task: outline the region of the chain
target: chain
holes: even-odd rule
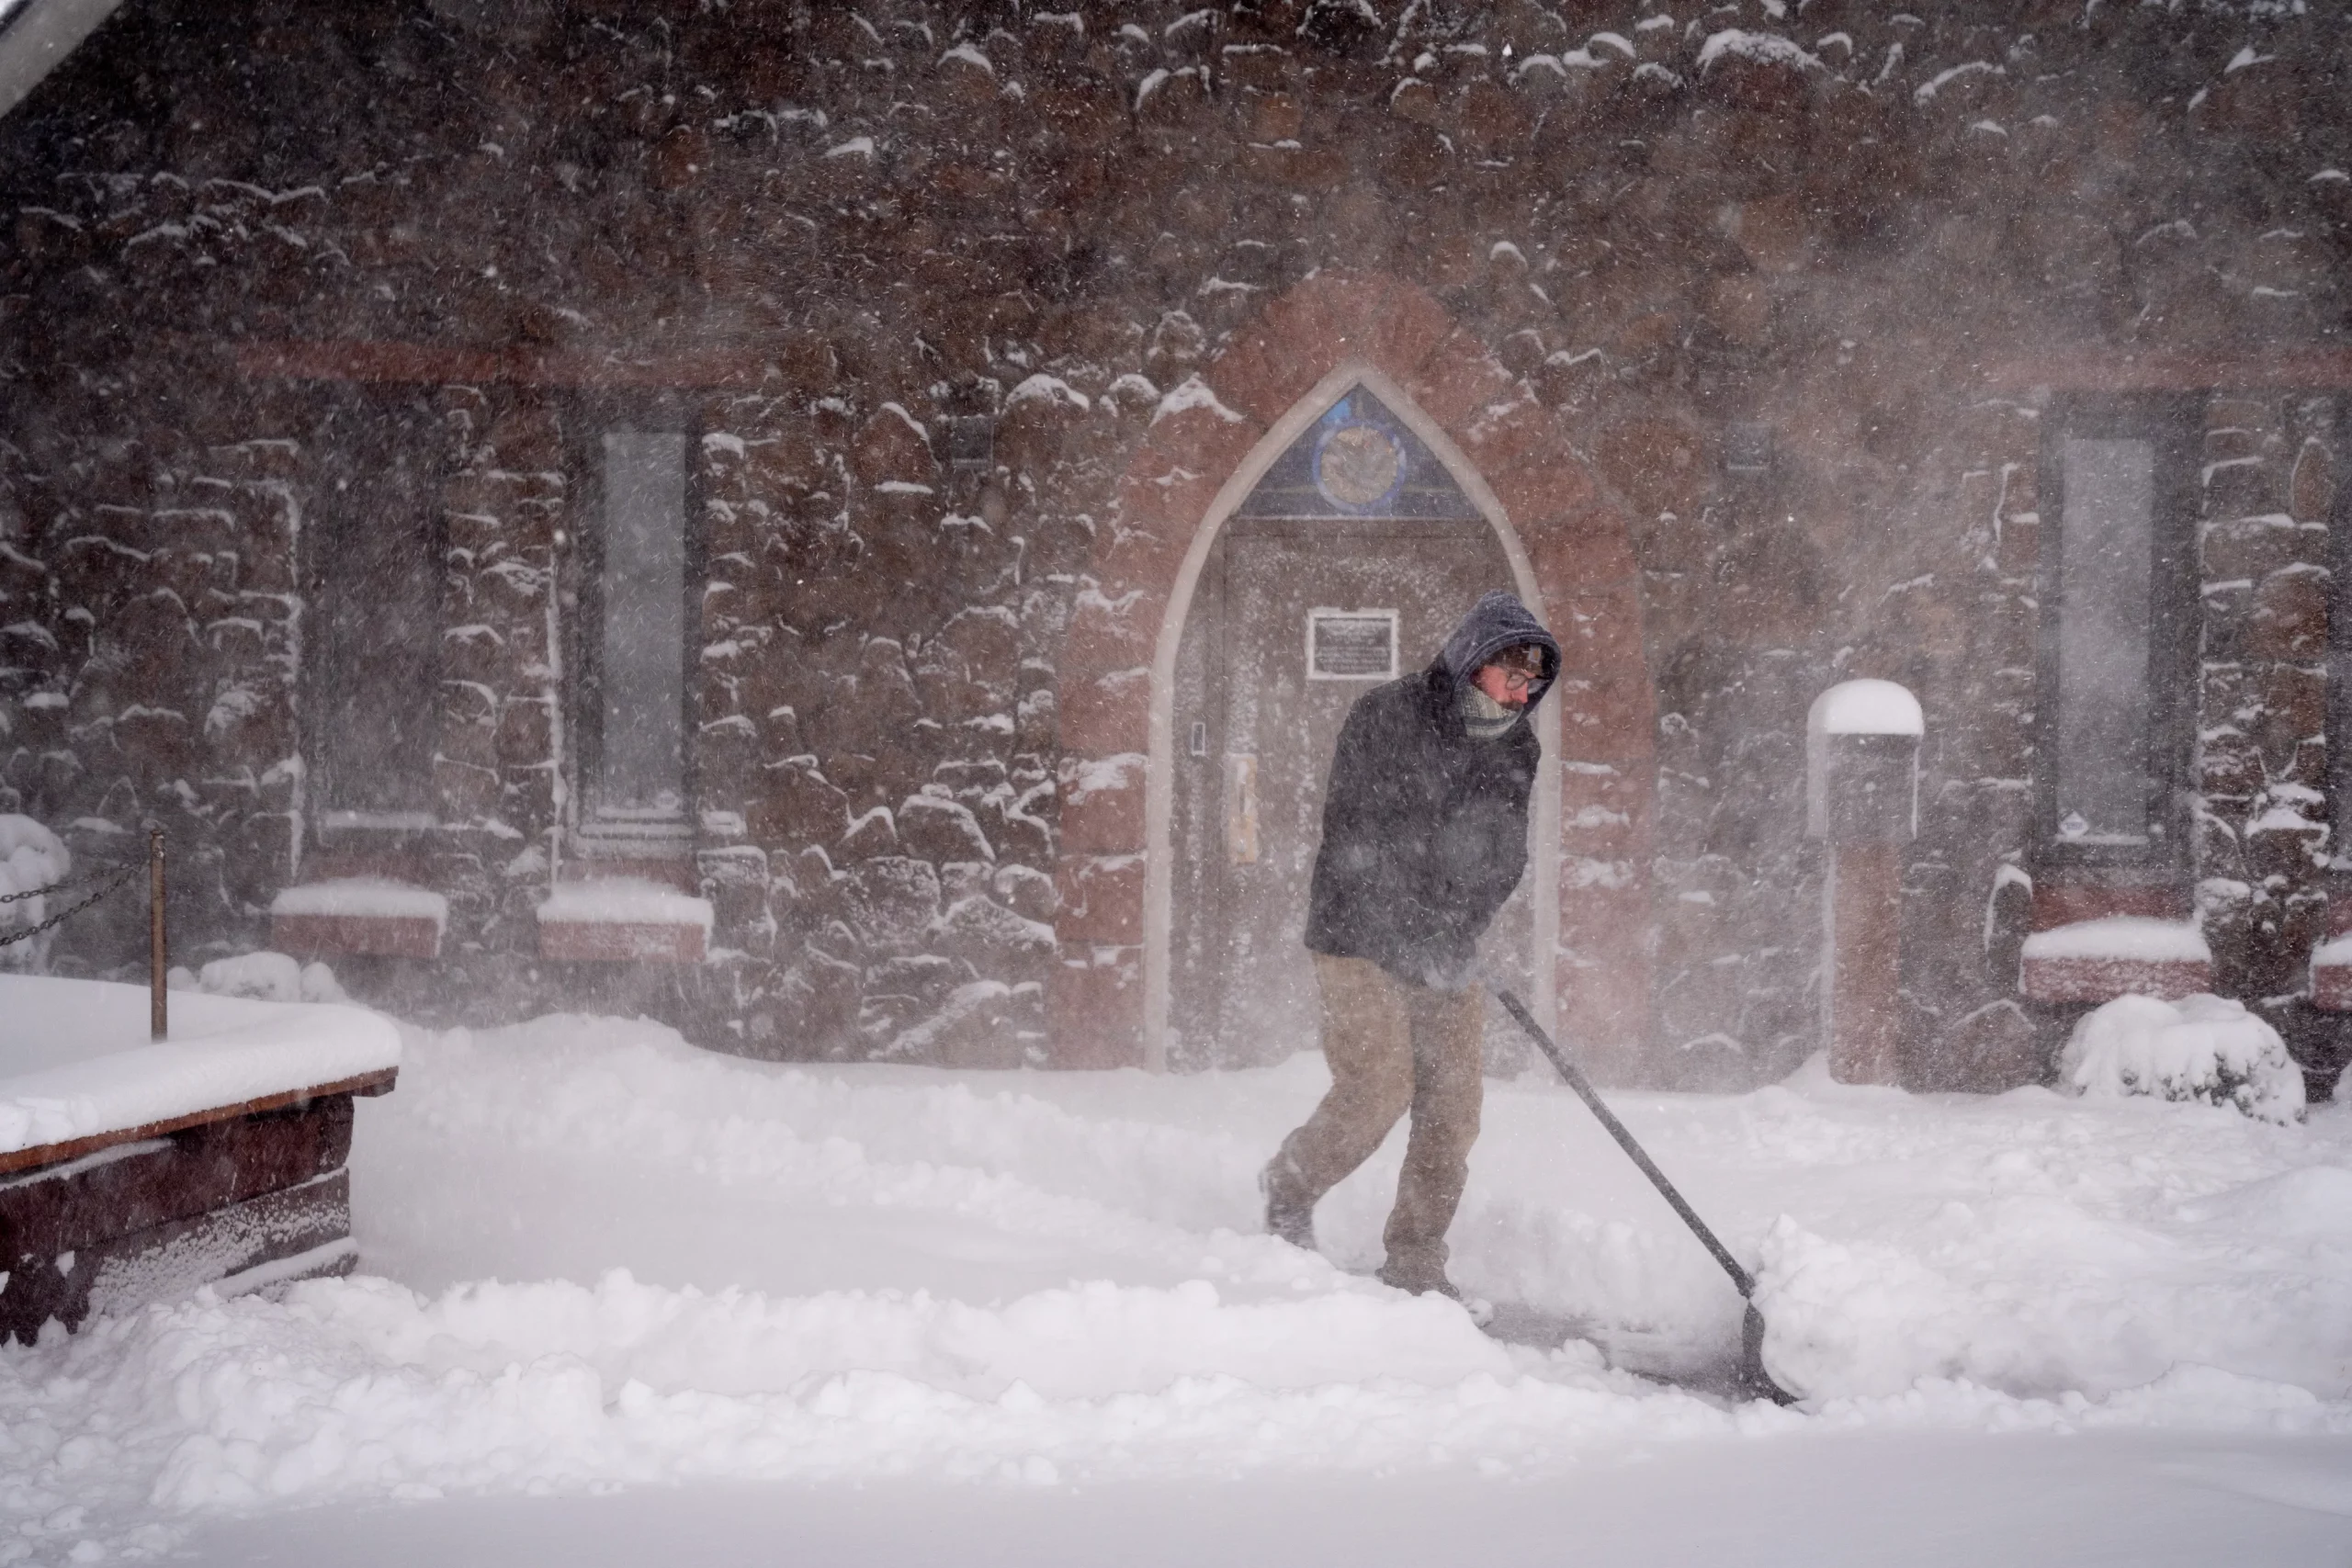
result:
[[[62,910],[35,926],[0,935],[0,947],[29,940],[55,927],[71,916],[98,902],[143,867],[139,862],[118,867],[98,891]],[[76,883],[60,883],[40,892],[53,892],[60,886],[73,886]],[[12,895],[9,901],[37,896],[37,894]],[[85,883],[91,878],[82,878],[77,883]]]
[[[96,882],[119,871],[122,867],[103,865],[80,876],[68,876],[43,887],[0,895],[0,906],[43,897],[58,892]]]

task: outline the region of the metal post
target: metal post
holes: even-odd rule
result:
[[[168,958],[165,917],[165,856],[164,830],[159,827],[150,829],[151,959],[151,1040],[159,1043],[168,1039],[167,984]]]

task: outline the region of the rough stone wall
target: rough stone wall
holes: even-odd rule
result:
[[[1638,5],[1140,4],[1054,13],[998,5],[203,6],[135,0],[0,127],[0,193],[15,243],[0,258],[0,516],[14,799],[94,842],[159,813],[187,845],[190,944],[250,945],[303,840],[293,535],[308,507],[306,382],[249,351],[294,342],[406,345],[339,370],[447,387],[450,631],[433,874],[456,903],[458,993],[521,1007],[573,982],[531,964],[529,922],[566,767],[546,633],[577,389],[670,387],[694,410],[703,620],[695,704],[700,881],[719,908],[718,960],[668,998],[742,1049],[1015,1061],[1038,1048],[1062,848],[1063,649],[1102,587],[1089,573],[1157,404],[1304,276],[1334,266],[1388,272],[1429,292],[1559,423],[1634,525],[1658,728],[1653,890],[1660,1079],[1717,1082],[1776,1073],[1813,1046],[1818,867],[1796,807],[1804,704],[1838,675],[1903,679],[1929,713],[1926,823],[1906,871],[1907,988],[1925,1082],[2023,1074],[2001,869],[2030,854],[2036,397],[2080,350],[2233,365],[2340,343],[2352,198],[2340,28],[2277,7],[1757,2],[1680,17]],[[2215,400],[2206,534],[2203,892],[2236,986],[2282,991],[2314,914],[2305,789],[2324,787],[2313,632],[2326,599],[2312,502],[2334,473],[2316,404],[2285,391]],[[1770,430],[1767,471],[1729,471],[1724,443],[1738,425]],[[954,420],[994,420],[986,465],[951,464]],[[98,925],[60,953],[102,969],[132,951]]]
[[[442,394],[447,476],[443,490],[444,564],[438,745],[432,772],[437,830],[429,840],[430,881],[451,898],[449,945],[459,955],[528,953],[536,939],[533,913],[560,848],[551,836],[560,808],[559,671],[561,657],[548,603],[556,589],[556,534],[565,522],[566,480],[560,425],[542,398],[453,386]]]
[[[83,865],[143,857],[146,823],[168,832],[179,927],[198,953],[288,875],[298,849],[304,782],[296,739],[296,676],[302,652],[302,604],[294,591],[303,509],[298,444],[267,436],[205,445],[166,423],[130,423],[94,408],[103,437],[72,446],[36,427],[7,451],[8,700],[5,798],[16,808],[57,824]],[[67,971],[144,952],[145,908],[123,893],[82,916],[53,950],[53,964]]]
[[[718,400],[701,445],[707,557],[696,752],[706,840],[697,862],[720,917],[729,1026],[748,1051],[808,1050],[1018,1065],[1040,1052],[1055,897],[1052,666],[1070,592],[1055,541],[1084,537],[1084,520],[1044,516],[1015,529],[997,473],[958,478],[940,460],[937,408],[887,402],[855,424],[841,408],[747,394]],[[1057,479],[1057,453],[1024,409],[1057,394],[1024,381],[1008,395],[998,450],[1029,483]]]
[[[2015,996],[2034,845],[2034,728],[2040,614],[2039,412],[2027,401],[1995,396],[1976,407],[1959,444],[1965,466],[1946,476],[1939,501],[1944,550],[1884,592],[1871,663],[1911,684],[1929,713],[1965,713],[1964,722],[1931,724],[1921,758],[1921,833],[1906,857],[1904,880],[1905,1032],[1917,1046],[1911,1066],[1920,1087],[1957,1088],[2031,1080],[2044,1066],[2032,1023]],[[1936,576],[1957,592],[1934,592]]]
[[[2326,664],[2332,582],[2328,524],[2335,485],[2336,403],[2333,398],[2232,393],[2214,397],[2207,406],[2200,474],[2200,675],[2197,774],[2199,790],[2194,842],[2199,909],[2215,954],[2217,980],[2227,992],[2261,1004],[2292,1033],[2308,1034],[2313,1023],[2294,1002],[2309,994],[2308,956],[2327,933],[2327,874],[2331,863]]]

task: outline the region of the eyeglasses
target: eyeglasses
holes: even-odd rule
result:
[[[1517,669],[1498,665],[1488,667],[1498,674],[1507,690],[1514,694],[1524,694],[1538,682],[1542,677]]]

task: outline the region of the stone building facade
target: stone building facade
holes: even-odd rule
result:
[[[2296,6],[1767,0],[1668,10],[1656,0],[818,5],[426,0],[331,7],[129,0],[0,120],[1,798],[102,859],[150,818],[172,833],[183,953],[268,946],[330,955],[348,986],[429,1016],[598,1004],[659,1011],[709,1045],[764,1055],[1070,1066],[1198,1064],[1170,1022],[1186,848],[1178,660],[1203,574],[1246,491],[1335,399],[1369,388],[1446,470],[1566,649],[1529,916],[1537,998],[1614,1081],[1728,1087],[1781,1075],[1818,1045],[1822,865],[1804,832],[1804,715],[1824,686],[1856,674],[1901,681],[1926,708],[1920,831],[1903,861],[1904,1073],[1915,1087],[1996,1088],[2040,1077],[2072,1013],[2120,989],[2215,990],[2265,1010],[2323,1074],[2341,1057],[2326,941],[2351,922],[2332,809],[2351,777],[2335,585],[2345,457],[2352,126],[2339,107],[2352,36]],[[104,974],[137,962],[136,912],[85,917],[54,962]],[[2098,939],[2117,916],[2165,925],[2170,944]]]

